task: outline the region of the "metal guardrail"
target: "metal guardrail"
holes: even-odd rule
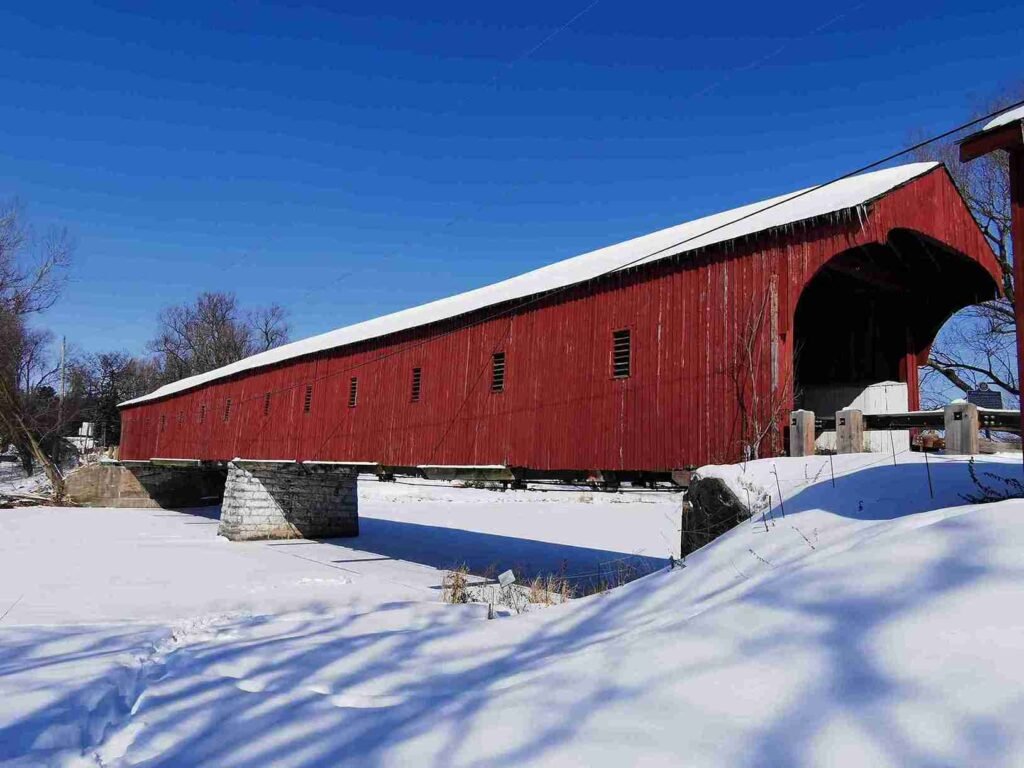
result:
[[[819,416],[808,409],[794,411],[790,413],[788,436],[788,452],[790,456],[809,456],[817,451],[817,439],[824,431],[835,431],[837,453],[858,453],[868,449],[867,434],[873,432],[912,431],[916,433],[938,431],[944,432],[944,449],[947,455],[975,455],[981,450],[980,434],[986,431],[1021,433],[1021,411],[1006,409],[987,409],[962,401],[954,401],[941,410],[921,411],[881,414],[866,414],[858,409],[850,408],[836,412],[834,416]]]
[[[1021,414],[1019,410],[992,410],[979,408],[979,423],[982,428],[1006,432],[1021,433]]]
[[[863,425],[865,430],[880,431],[920,429],[945,430],[944,410],[884,414],[863,414]],[[1008,409],[994,410],[978,408],[979,428],[1003,432],[1021,433],[1021,411]],[[836,420],[834,416],[820,416],[815,415],[815,429],[817,433],[836,430]]]

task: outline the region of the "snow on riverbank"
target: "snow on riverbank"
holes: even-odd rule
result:
[[[361,480],[359,548],[441,568],[451,568],[464,563],[476,574],[510,568],[527,579],[539,574],[563,572],[575,580],[623,561],[645,573],[666,566],[670,555],[678,557],[682,494],[628,489],[621,493],[604,493],[561,487],[545,490],[499,492],[412,481],[381,483]]]
[[[836,488],[820,457],[752,462],[744,468],[710,468],[740,490],[774,487],[777,469],[786,507],[748,521],[687,559],[687,568],[660,572],[608,593],[517,617],[487,621],[479,607],[439,604],[433,569],[322,544],[238,545],[217,541],[197,518],[154,512],[52,510],[33,523],[22,509],[0,512],[0,614],[22,591],[26,595],[0,625],[0,762],[108,765],[328,766],[469,765],[1018,765],[1024,762],[1024,738],[1017,724],[1024,682],[1024,620],[1016,608],[1024,603],[1024,502],[964,506],[961,496],[973,490],[964,461],[932,457],[934,500],[929,493],[920,456],[902,455],[896,468],[871,456],[835,457]],[[598,514],[589,547],[638,535],[628,530],[639,503],[623,505],[622,517]],[[86,554],[99,544],[92,532],[103,516],[122,531],[101,557]],[[983,460],[982,469],[1020,478],[1018,458]],[[592,504],[562,501],[559,514],[585,521]],[[435,528],[441,514],[469,514],[447,499],[429,514]],[[511,536],[508,502],[496,527]],[[486,533],[486,507],[480,506],[472,522]],[[109,580],[115,596],[89,599]],[[533,536],[534,518],[527,516],[519,536]],[[411,500],[395,517],[416,516]],[[404,504],[379,496],[371,504]]]
[[[0,466],[0,493],[26,493],[37,494],[48,493],[50,489],[48,480],[44,473],[40,472],[30,476],[26,476],[19,463],[2,462]]]

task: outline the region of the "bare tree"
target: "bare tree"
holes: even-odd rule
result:
[[[0,204],[0,432],[15,445],[25,465],[30,471],[33,459],[41,465],[49,478],[56,498],[63,497],[63,475],[43,445],[50,436],[59,440],[59,424],[41,430],[39,415],[49,410],[54,392],[45,385],[53,370],[47,367],[46,348],[52,336],[28,326],[27,317],[51,307],[59,297],[63,287],[73,247],[66,230],[54,228],[40,234],[26,224],[23,206],[15,202]]]
[[[260,352],[268,350],[286,343],[289,339],[290,327],[287,320],[287,311],[277,304],[273,304],[268,307],[258,309],[249,313],[248,320],[248,325],[252,333],[252,347],[255,352]]]
[[[764,295],[749,306],[736,337],[736,350],[726,371],[733,384],[737,405],[742,455],[743,460],[759,458],[765,450],[776,456],[782,449],[781,425],[789,409],[789,401],[785,396],[790,386],[790,373],[781,381],[777,380],[779,369],[792,370],[791,366],[780,366],[779,350],[776,346],[777,333],[772,333],[771,320],[777,311],[774,281]],[[770,382],[763,381],[766,370],[772,378]]]
[[[101,445],[117,445],[120,439],[120,419],[118,404],[151,391],[160,385],[161,377],[160,365],[154,360],[136,357],[124,351],[114,351],[84,356],[74,362],[70,376],[72,397],[79,402],[79,411],[82,418],[95,424],[96,437]]]
[[[64,285],[73,247],[66,229],[55,228],[39,234],[26,224],[23,206],[17,200],[0,204],[0,307],[6,312],[18,317],[42,311],[51,307],[59,297]]]
[[[285,310],[276,305],[247,312],[240,310],[235,294],[223,292],[205,292],[200,294],[194,302],[168,307],[161,311],[158,318],[158,335],[149,345],[149,350],[157,356],[163,368],[165,380],[173,380],[209,371],[287,342],[289,330]]]
[[[1000,268],[1003,297],[962,310],[940,332],[932,348],[922,379],[923,396],[928,405],[936,405],[948,399],[941,394],[950,387],[966,393],[982,382],[992,382],[1014,398],[1020,398],[1020,384],[1017,380],[1016,335],[1008,162],[1007,156],[1001,152],[991,153],[968,163],[960,162],[956,143],[951,142],[923,149],[918,158],[943,161],[995,253]],[[977,116],[987,114],[1024,97],[1024,83],[1006,91],[974,111]]]
[[[0,355],[0,435],[14,444],[26,473],[32,472],[34,462],[39,462],[50,479],[57,497],[62,493],[62,478],[54,458],[64,420],[53,384],[57,368],[50,359],[48,346],[52,338],[51,334],[30,329],[25,325],[24,319],[5,312],[0,312],[0,345],[3,351]]]
[[[46,329],[35,329],[23,325],[19,332],[11,334],[7,339],[14,366],[15,374],[13,382],[16,391],[26,394],[41,386],[47,385],[58,370],[50,356],[50,346],[53,342],[53,333]]]

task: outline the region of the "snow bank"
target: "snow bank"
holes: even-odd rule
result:
[[[934,495],[929,493],[923,456],[835,456],[835,488],[826,457],[770,460],[701,470],[721,477],[740,492],[776,489],[771,507],[686,559],[685,569],[664,570],[609,593],[518,617],[493,620],[411,595],[350,608],[343,599],[314,610],[222,616],[158,654],[146,656],[152,637],[126,640],[150,669],[129,712],[108,726],[99,742],[64,755],[109,765],[482,766],[573,765],[604,766],[961,765],[1010,766],[1024,764],[1024,734],[1018,726],[1020,693],[1024,688],[1024,622],[1014,608],[1024,600],[1024,501],[965,505],[961,496],[974,490],[964,460],[930,456]],[[83,628],[80,648],[26,653],[30,635],[48,629],[5,624],[0,626],[4,671],[0,685],[75,701],[81,678],[60,675],[61,658],[103,658],[104,648]],[[12,744],[50,699],[11,708],[0,698],[0,744]],[[1020,456],[979,460],[979,471],[1021,478]],[[173,532],[189,537],[180,520],[153,549],[174,550]],[[628,529],[628,506],[621,517],[602,520],[600,526]],[[224,565],[224,578],[238,578],[238,563]],[[137,604],[156,600],[152,591],[138,594]],[[0,539],[6,563],[11,536]]]
[[[128,717],[146,683],[144,678],[154,670],[146,662],[156,655],[158,646],[169,641],[172,633],[165,627],[115,627],[89,626],[37,627],[9,627],[0,632],[0,764],[34,766],[73,763],[75,756],[103,741],[110,727]]]
[[[20,464],[8,463],[0,463],[0,494],[5,492],[12,493],[21,493],[44,494],[51,492],[50,485],[45,473],[39,472],[30,476],[25,476]]]
[[[595,574],[623,560],[645,572],[665,566],[669,557],[679,555],[679,526],[682,497],[680,493],[627,491],[613,494],[559,486],[547,491],[517,490],[499,492],[410,481],[391,483],[360,481],[361,534],[356,546],[444,569],[464,564],[477,574],[511,569],[527,580],[538,574],[563,573],[582,583],[586,574]]]

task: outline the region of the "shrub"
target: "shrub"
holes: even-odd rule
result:
[[[972,481],[978,490],[976,494],[961,494],[962,499],[975,504],[988,503],[1016,498],[1024,498],[1024,483],[1014,478],[1007,478],[988,471],[979,474],[973,456],[968,460],[968,471]]]

